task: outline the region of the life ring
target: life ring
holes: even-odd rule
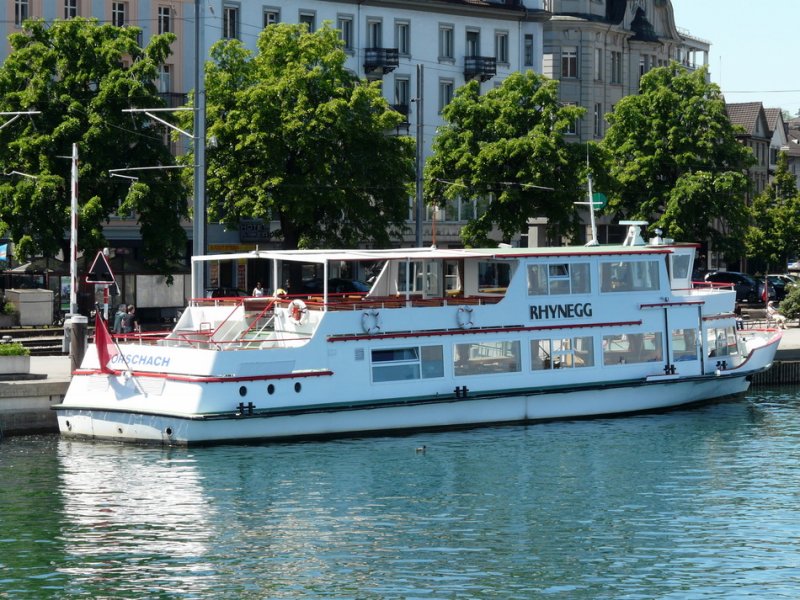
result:
[[[306,304],[301,299],[293,299],[288,306],[288,314],[290,321],[298,325],[305,322],[308,312]]]
[[[363,331],[369,334],[374,334],[380,332],[381,328],[381,316],[378,310],[369,310],[363,312],[361,318]]]
[[[457,321],[459,326],[463,329],[467,329],[472,328],[474,324],[472,319],[473,309],[471,306],[460,306],[457,311]]]

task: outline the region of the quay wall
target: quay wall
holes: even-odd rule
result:
[[[65,395],[69,384],[69,380],[38,380],[30,381],[0,382],[0,439],[7,435],[18,435],[58,431],[56,413],[51,409],[52,405],[60,403]]]

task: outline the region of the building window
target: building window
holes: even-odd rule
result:
[[[407,21],[395,21],[395,44],[399,54],[407,56],[410,55],[410,23]]]
[[[299,23],[307,25],[307,29],[309,33],[310,33],[315,31],[316,13],[313,11],[301,11],[299,14]]]
[[[119,27],[124,27],[127,23],[127,2],[112,2],[112,25]]]
[[[395,105],[402,107],[408,107],[410,104],[410,80],[406,77],[395,77]]]
[[[603,120],[602,103],[594,103],[594,136],[598,138],[602,137],[602,126]]]
[[[497,63],[508,64],[509,62],[509,41],[507,32],[495,32],[495,58]]]
[[[270,25],[276,24],[280,22],[280,13],[279,9],[275,8],[265,8],[263,14],[263,27],[266,27]]]
[[[383,48],[382,35],[382,21],[377,19],[368,19],[367,24],[367,47],[374,48]]]
[[[439,25],[439,60],[453,60],[454,56],[454,30],[452,25]]]
[[[171,15],[171,11],[170,7],[163,6],[159,6],[157,12],[158,34],[168,33],[172,31]]]
[[[534,60],[534,38],[532,34],[525,34],[524,39],[524,66],[533,66]]]
[[[454,90],[454,81],[449,79],[441,79],[439,82],[439,112],[441,113],[444,108],[452,101]]]
[[[239,35],[239,7],[227,5],[223,7],[223,38],[228,39],[238,39]]]
[[[594,79],[597,81],[601,81],[603,78],[603,66],[602,62],[603,56],[603,52],[602,48],[595,48],[594,53]]]
[[[618,84],[622,82],[622,53],[618,51],[611,51],[611,83]]]
[[[159,76],[157,84],[159,93],[168,94],[172,92],[172,75],[173,69],[171,64],[163,64],[159,70]]]
[[[29,0],[15,0],[15,25],[20,26],[25,20],[29,18],[30,14]]]
[[[64,19],[74,18],[79,16],[78,7],[78,0],[64,0]]]
[[[578,77],[578,69],[577,48],[573,47],[566,47],[562,49],[561,62],[561,78],[574,78]]]
[[[348,15],[341,15],[337,17],[337,28],[339,31],[339,36],[344,45],[344,49],[351,52],[353,49],[353,17]]]
[[[480,32],[477,30],[466,30],[466,38],[465,55],[469,57],[475,57],[480,56]]]
[[[569,124],[566,129],[564,133],[568,135],[576,135],[578,128],[578,123],[577,119]],[[577,102],[566,102],[563,106],[577,106]]]

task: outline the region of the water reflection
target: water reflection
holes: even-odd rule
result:
[[[48,540],[25,559],[6,552],[8,541],[0,538],[0,560],[14,576],[0,580],[0,597],[6,589],[28,589],[32,598],[57,589],[56,596],[230,598],[532,598],[647,598],[792,597],[800,582],[800,408],[796,391],[769,391],[737,401],[659,415],[387,438],[341,440],[334,442],[171,450],[59,440],[26,464],[43,463],[34,489],[52,489],[37,500],[42,522],[15,501],[17,527],[5,535],[20,549],[34,539]],[[0,477],[9,473],[3,466],[15,445],[0,444]],[[429,448],[425,454],[414,453],[422,443]],[[33,474],[16,480],[31,485]],[[37,533],[22,540],[27,527]]]
[[[143,582],[152,590],[162,589],[177,593],[186,588],[183,581],[190,578],[193,592],[202,589],[202,574],[214,570],[203,558],[209,550],[209,541],[214,535],[212,523],[216,515],[204,492],[193,456],[185,452],[107,444],[96,444],[59,439],[57,454],[60,465],[60,490],[63,502],[63,519],[59,537],[68,558],[58,571],[69,576],[70,587],[76,589],[114,580],[114,588],[123,590],[133,582],[132,589],[141,591]]]

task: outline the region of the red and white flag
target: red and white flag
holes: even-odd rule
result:
[[[114,371],[107,366],[108,362],[118,354],[117,348],[108,330],[105,322],[98,309],[96,313],[95,332],[95,343],[97,350],[101,373],[114,373]]]

